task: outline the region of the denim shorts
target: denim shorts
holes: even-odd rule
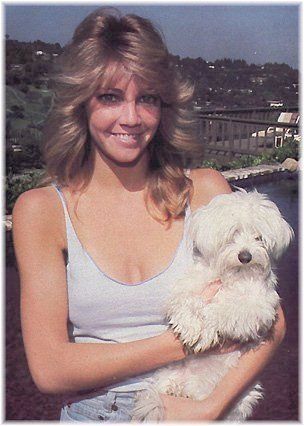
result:
[[[64,403],[66,404],[61,408],[60,422],[99,422],[101,421],[117,423],[126,422],[130,422],[132,414],[136,392],[115,392],[109,391],[100,395],[78,401]]]

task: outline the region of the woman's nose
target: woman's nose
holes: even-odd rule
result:
[[[141,124],[141,117],[137,109],[137,106],[135,101],[130,101],[125,103],[123,109],[122,114],[120,118],[121,125],[136,126]]]

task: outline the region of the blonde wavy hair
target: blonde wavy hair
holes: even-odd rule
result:
[[[111,8],[99,8],[85,19],[76,29],[71,42],[67,45],[59,63],[59,69],[54,77],[54,96],[53,107],[46,125],[44,135],[44,157],[47,181],[54,181],[62,187],[75,184],[85,188],[90,180],[92,172],[91,144],[85,108],[86,103],[97,89],[101,82],[103,87],[107,87],[116,72],[122,65],[129,71],[138,76],[158,93],[161,99],[161,118],[159,127],[148,147],[150,158],[150,173],[146,194],[146,204],[151,215],[161,221],[167,222],[184,216],[185,208],[193,190],[191,180],[184,174],[184,160],[194,153],[201,153],[201,148],[195,137],[193,117],[187,108],[192,98],[194,89],[192,84],[181,79],[170,59],[169,53],[160,33],[149,20],[135,15],[121,16],[118,10]]]

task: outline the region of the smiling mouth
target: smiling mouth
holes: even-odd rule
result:
[[[124,133],[112,133],[112,137],[113,136],[120,139],[122,141],[126,143],[133,143],[137,142],[139,138],[139,134],[138,133],[134,134]]]

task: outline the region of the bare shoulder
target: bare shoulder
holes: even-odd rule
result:
[[[217,195],[225,193],[230,193],[231,189],[229,184],[221,173],[213,169],[209,169],[195,169],[190,172],[190,177],[193,183],[194,191],[191,203],[192,210],[195,210],[201,206],[207,204]]]
[[[41,188],[37,188],[29,190],[21,194],[18,198],[14,206],[13,211],[13,219],[21,219],[25,214],[28,220],[32,218],[36,220],[42,215],[45,216],[52,216],[56,210],[56,205],[58,202],[58,197],[52,187],[45,187]]]
[[[18,198],[14,206],[12,215],[13,219],[13,231],[14,235],[22,230],[22,232],[34,232],[43,230],[52,233],[57,236],[62,235],[63,213],[60,200],[54,189],[50,186],[46,187],[32,189],[21,194]]]

